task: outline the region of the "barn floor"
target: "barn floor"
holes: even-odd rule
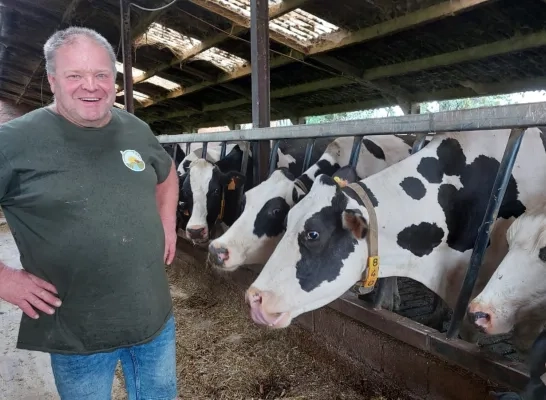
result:
[[[287,330],[275,331],[260,328],[251,322],[240,291],[220,281],[193,258],[179,250],[177,261],[168,270],[177,323],[177,359],[180,396],[184,399],[263,399],[290,399],[294,400],[317,399],[403,400],[412,398],[390,382],[386,382],[370,371],[360,369],[358,374],[348,363],[342,362],[313,340],[310,334],[295,326]],[[18,400],[47,400],[60,398],[56,394],[47,354],[16,350],[15,345],[21,313],[18,309],[0,300],[0,389],[3,398]],[[7,226],[0,227],[0,258],[12,267],[20,267],[18,253]],[[127,399],[123,386],[123,378],[118,368],[113,390],[113,400]]]

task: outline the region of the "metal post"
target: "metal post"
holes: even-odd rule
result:
[[[121,28],[122,38],[121,36],[124,72],[124,94],[125,110],[130,113],[134,113],[133,94],[132,58],[131,56],[132,52],[131,30],[130,23],[130,9],[128,0],[120,0]]]
[[[277,164],[276,160],[277,154],[280,144],[280,140],[275,140],[274,143],[272,150],[271,148],[269,163],[269,172],[268,176],[270,176],[275,170],[277,166]]]
[[[206,159],[207,159],[207,150],[208,144],[207,142],[203,142],[202,154],[201,158]]]
[[[447,334],[447,338],[452,339],[458,334],[462,320],[467,310],[468,305],[482,262],[490,236],[492,226],[496,218],[511,176],[512,169],[516,159],[524,133],[526,129],[518,128],[512,129],[507,143],[492,190],[487,208],[480,227],[478,233],[465,278],[460,291]]]
[[[309,167],[312,156],[312,154],[314,147],[315,143],[315,139],[308,139],[306,147],[306,150],[305,154],[301,173],[305,172]]]
[[[252,119],[254,128],[270,127],[270,92],[269,43],[269,4],[268,0],[251,0],[251,65],[252,71],[251,75],[252,85]],[[267,140],[259,140],[253,153],[253,160],[255,164],[255,178],[256,182],[261,182],[268,178],[268,165],[270,149],[270,142]]]
[[[363,138],[360,136],[354,136],[353,143],[353,145],[350,157],[349,164],[351,167],[356,168],[356,167],[358,163],[359,155]]]
[[[226,155],[226,149],[227,143],[228,142],[224,141],[222,142],[221,143],[221,148],[220,159],[223,159]]]

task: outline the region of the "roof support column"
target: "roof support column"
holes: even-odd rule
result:
[[[134,113],[133,92],[132,60],[132,43],[131,36],[130,13],[130,8],[128,0],[120,0],[121,27],[122,35],[122,49],[124,73],[124,94],[125,110],[130,113]]]
[[[252,91],[252,120],[254,128],[270,127],[270,76],[269,53],[269,7],[268,0],[251,0],[251,69]],[[253,156],[254,164],[254,179],[257,184],[268,178],[268,170],[270,147],[270,140],[265,141],[257,141],[254,146]]]

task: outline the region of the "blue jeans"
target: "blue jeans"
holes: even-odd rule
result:
[[[51,354],[51,365],[57,389],[62,400],[110,400],[115,369],[119,359],[121,362],[129,400],[174,400],[177,395],[176,370],[175,327],[173,315],[171,316],[164,327],[163,331],[150,342],[132,347],[123,348],[110,352],[87,355],[73,355]]]

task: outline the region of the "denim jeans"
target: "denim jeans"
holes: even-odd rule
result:
[[[177,397],[175,339],[175,327],[173,315],[171,316],[164,327],[163,331],[153,340],[147,343],[130,347],[118,349],[111,352],[99,353],[88,355],[73,355],[51,354],[51,365],[57,389],[62,400],[110,400],[115,369],[119,359],[121,363],[129,400],[173,400]]]

